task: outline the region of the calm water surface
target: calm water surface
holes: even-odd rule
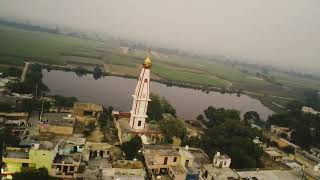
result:
[[[91,74],[79,77],[73,72],[68,72],[53,70],[49,72],[43,69],[43,81],[49,88],[51,94],[58,94],[66,96],[76,96],[80,101],[87,102],[93,102],[108,106],[113,106],[115,110],[129,111],[132,103],[132,95],[138,80],[119,77],[109,76],[95,80]],[[165,97],[175,108],[177,111],[178,116],[188,119],[193,119],[210,105],[217,108],[221,107],[231,109],[231,108],[239,110],[243,113],[249,111],[257,111],[263,119],[267,119],[267,117],[273,113],[271,110],[264,106],[257,100],[245,95],[239,97],[235,94],[221,94],[217,92],[211,92],[207,94],[199,90],[177,87],[167,87],[166,85],[155,82],[151,82],[150,91]]]

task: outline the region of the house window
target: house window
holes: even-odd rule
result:
[[[29,164],[27,163],[22,163],[22,167],[24,168],[28,168],[29,166]]]
[[[104,156],[104,151],[100,151],[99,154],[100,157],[104,157],[103,154]]]
[[[110,151],[107,151],[107,155],[111,154],[110,153]]]
[[[207,170],[205,171],[203,176],[206,178],[208,177],[208,171]]]
[[[174,157],[173,162],[176,162],[177,161],[177,157]]]
[[[167,165],[168,157],[165,157],[164,160],[164,165]]]
[[[185,163],[185,167],[187,167],[188,169],[189,165],[189,160],[186,160]]]
[[[70,166],[69,168],[70,169],[68,170],[73,172],[74,170],[74,166]]]
[[[66,173],[68,172],[68,166],[63,166],[63,172]]]
[[[141,121],[138,121],[138,126],[141,126]]]

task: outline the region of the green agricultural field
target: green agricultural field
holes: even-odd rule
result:
[[[0,26],[0,65],[13,66],[23,66],[24,61],[29,61],[68,66],[103,66],[105,70],[117,74],[121,74],[138,76],[139,70],[146,54],[144,50],[133,50],[126,53],[119,46],[119,42],[115,43],[116,40],[104,42],[73,37],[65,35],[56,34],[41,32],[28,31],[2,26]],[[240,90],[249,91],[260,95],[259,99],[269,106],[277,99],[270,100],[269,96],[291,97],[297,99],[302,99],[303,93],[306,89],[320,89],[320,81],[297,77],[292,77],[286,74],[271,71],[268,76],[273,78],[271,80],[256,76],[256,72],[260,72],[262,70],[240,65],[233,65],[212,60],[191,57],[185,56],[152,52],[153,63],[152,72],[153,78],[166,80],[180,83],[219,87],[234,90]],[[250,69],[247,73],[243,72],[244,69]],[[288,103],[280,101],[282,105]]]
[[[53,64],[62,64],[65,62],[62,58],[63,54],[76,53],[81,53],[81,50],[86,49],[91,49],[98,48],[105,45],[96,41],[88,40],[61,35],[59,35],[41,32],[33,32],[21,30],[5,27],[0,27],[0,63],[6,63],[19,65],[23,64],[24,60],[32,61],[36,61],[48,63]]]
[[[204,85],[220,87],[227,87],[228,83],[226,81],[219,78],[218,77],[202,73],[193,72],[181,70],[175,68],[162,65],[158,63],[155,63],[154,68],[153,66],[152,72],[161,77],[167,80],[188,83],[200,84]]]

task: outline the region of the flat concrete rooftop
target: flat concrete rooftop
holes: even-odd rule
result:
[[[29,158],[29,154],[27,150],[25,149],[8,149],[4,151],[4,158],[12,158],[23,159],[27,159]]]
[[[237,172],[242,178],[251,177],[255,177],[259,179],[260,180],[297,180],[301,178],[302,174],[302,172],[301,171],[293,170],[282,170],[284,171],[278,170],[260,170],[258,171],[237,171]]]
[[[173,146],[167,145],[144,145],[143,147],[145,155],[146,154],[154,154],[154,153],[158,154],[162,156],[178,156],[180,155],[177,150],[172,147]]]
[[[75,121],[72,117],[68,117],[69,115],[69,113],[44,113],[42,119],[43,122],[51,125],[58,126],[73,126]]]
[[[123,160],[119,160],[117,161],[112,163],[112,168],[116,168],[131,169],[143,169],[143,165],[141,161],[137,161]]]
[[[132,129],[129,124],[129,118],[119,118],[121,119],[117,120],[122,131],[123,132],[130,132],[145,133],[149,133],[147,132],[154,133],[162,133],[158,124],[150,124],[146,123],[144,129],[138,129],[140,130],[134,129]]]

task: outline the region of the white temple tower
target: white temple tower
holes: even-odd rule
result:
[[[148,117],[146,113],[147,113],[148,102],[151,101],[149,97],[150,91],[149,92],[150,80],[150,74],[151,62],[150,51],[149,49],[148,55],[143,64],[143,67],[139,77],[137,85],[135,91],[133,95],[133,103],[132,108],[130,112],[131,113],[130,120],[130,127],[134,129],[144,129],[145,127],[145,122],[147,117]]]

